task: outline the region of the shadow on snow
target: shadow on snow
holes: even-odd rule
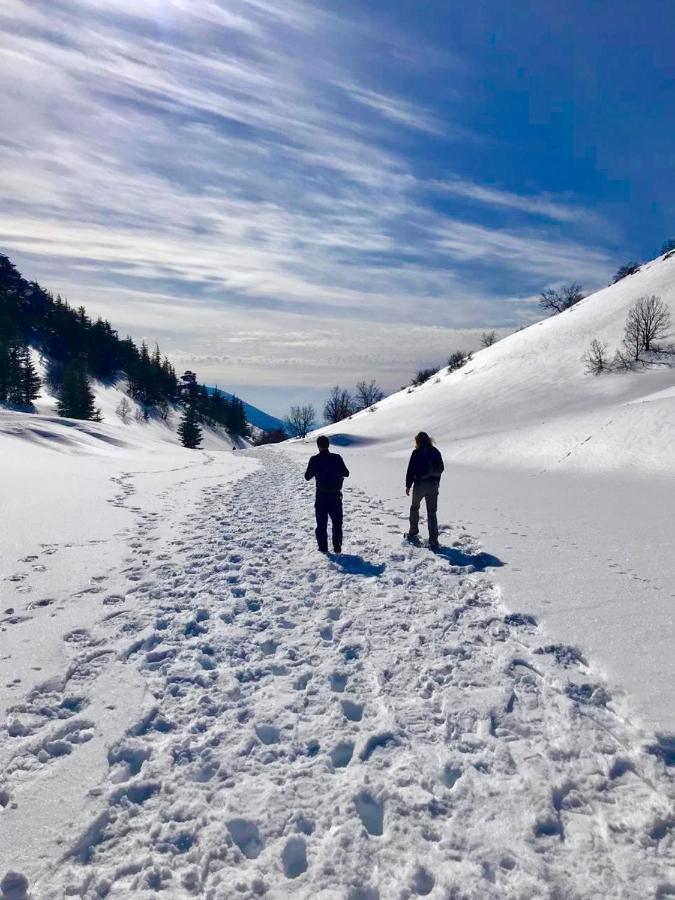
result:
[[[365,577],[376,577],[382,575],[386,568],[385,564],[374,564],[357,555],[351,554],[341,554],[332,558],[334,564],[343,570],[346,574],[359,575]]]
[[[489,568],[498,568],[504,565],[503,561],[491,554],[484,552],[473,554],[466,553],[457,548],[453,547],[440,546],[435,552],[436,555],[444,558],[453,566],[467,567],[471,566],[475,571],[483,571]]]

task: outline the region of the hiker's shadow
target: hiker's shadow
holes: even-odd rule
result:
[[[357,555],[351,554],[340,554],[333,557],[333,563],[348,574],[357,575],[365,577],[376,577],[382,575],[386,568],[385,564],[374,564]]]
[[[481,552],[473,554],[466,553],[455,547],[440,546],[435,552],[436,555],[442,557],[447,560],[450,565],[462,567],[472,567],[474,571],[484,571],[489,568],[498,568],[504,565],[503,561],[491,554],[485,552]]]

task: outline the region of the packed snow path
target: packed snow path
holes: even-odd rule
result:
[[[102,607],[96,626],[69,634],[74,659],[62,682],[34,690],[12,713],[13,732],[3,739],[5,798],[40,765],[58,766],[75,756],[100,723],[87,712],[88,697],[112,664],[131,667],[145,679],[153,699],[122,740],[108,749],[108,775],[93,793],[96,814],[72,827],[57,868],[31,887],[33,898],[168,897],[384,900],[422,896],[437,898],[638,898],[675,896],[675,825],[670,778],[673,748],[645,736],[623,719],[607,689],[575,649],[545,641],[530,616],[504,611],[490,573],[450,563],[489,563],[465,535],[444,533],[445,554],[400,545],[401,525],[359,491],[347,491],[345,555],[325,558],[314,547],[312,495],[297,464],[277,449],[256,452],[261,467],[234,485],[204,487],[199,508],[185,510],[183,526],[167,544],[156,536],[159,514],[137,511],[140,525],[129,541],[135,561],[128,566],[126,594],[92,596]],[[134,478],[121,478],[117,504],[134,504]]]

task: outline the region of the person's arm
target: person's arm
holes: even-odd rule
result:
[[[350,474],[342,457],[339,455],[339,461],[340,465],[339,467],[341,476],[347,478]]]
[[[305,480],[309,481],[315,477],[315,461],[314,457],[311,457],[308,463],[307,469],[305,473]]]
[[[443,473],[444,471],[444,464],[442,456],[439,450],[436,447],[437,459],[439,475]]]
[[[412,486],[414,481],[414,477],[415,467],[414,467],[416,451],[414,450],[411,455],[407,469],[406,476],[406,494],[408,494]]]

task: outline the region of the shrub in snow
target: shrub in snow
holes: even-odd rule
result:
[[[411,382],[411,387],[416,387],[421,385],[428,381],[432,376],[436,374],[437,370],[436,368],[427,368],[418,370]]]
[[[459,369],[472,359],[472,354],[459,350],[451,353],[448,360],[448,373]]]
[[[661,254],[667,254],[669,255],[675,252],[675,237],[674,237],[667,240],[663,245],[661,250]]]
[[[498,340],[496,332],[494,330],[487,332],[483,332],[480,339],[482,348],[486,348],[493,345]]]
[[[636,262],[631,262],[620,267],[617,271],[613,279],[613,283],[616,283],[624,278],[637,272],[640,268],[640,264]]]
[[[131,418],[132,407],[127,397],[123,397],[117,406],[115,411],[124,425],[128,424]]]

